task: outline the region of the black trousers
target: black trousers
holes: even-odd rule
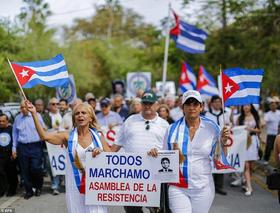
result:
[[[217,189],[223,189],[224,181],[224,174],[213,174],[213,177],[216,190]]]
[[[4,151],[0,149],[0,195],[4,195],[5,191],[6,192],[14,194],[16,191],[18,183],[17,171],[16,167],[17,163],[16,160],[12,160],[11,157],[11,151]]]
[[[274,147],[274,143],[276,136],[277,135],[267,135],[266,144],[264,158],[265,161],[269,161],[270,156],[272,151]]]
[[[21,143],[18,143],[17,150],[19,162],[21,169],[21,173],[22,177],[23,177],[25,190],[27,194],[33,194],[33,192],[32,187],[37,189],[41,189],[43,184],[42,160],[43,154],[42,146],[41,142],[38,142],[34,143],[25,144]]]

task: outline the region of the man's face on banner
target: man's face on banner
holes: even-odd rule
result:
[[[170,165],[170,163],[167,159],[163,159],[165,160],[162,160],[161,164],[164,169],[168,169]]]

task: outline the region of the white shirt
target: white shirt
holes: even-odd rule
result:
[[[55,113],[56,114],[49,112],[49,114],[51,118],[51,125],[52,129],[57,130],[58,130],[60,124],[62,120],[62,117],[59,112]]]
[[[126,152],[140,153],[144,153],[151,150],[153,148],[157,148],[158,150],[162,150],[165,133],[169,125],[168,122],[161,118],[157,115],[153,120],[145,120],[141,113],[139,114],[131,115],[123,124],[118,132],[117,137],[115,144],[124,148]],[[149,129],[146,131],[147,125],[149,125]],[[145,122],[149,121],[149,124]]]
[[[280,123],[280,110],[276,110],[275,112],[270,111],[266,113],[265,112],[264,118],[265,123],[266,121],[267,133],[269,135],[277,135],[278,133],[278,126]]]
[[[72,115],[72,111],[70,110],[65,113],[59,126],[59,131],[71,131],[71,130],[73,126]]]
[[[217,110],[212,109],[212,112],[208,111],[205,113],[205,117],[206,117],[213,121],[222,128],[223,126],[224,128],[223,113],[222,115],[221,110],[215,111]],[[224,113],[225,117],[225,121],[226,125],[230,125],[230,113],[229,111],[225,111]]]
[[[178,147],[184,155],[185,149],[187,153],[187,164],[184,163],[180,164],[180,169],[183,175],[187,174],[188,188],[193,189],[202,188],[208,185],[212,182],[212,171],[211,152],[214,146],[218,139],[220,131],[219,127],[209,119],[201,117],[200,121],[200,125],[191,141],[189,136],[185,129],[187,128],[186,123],[184,117],[179,129],[176,128],[172,133],[172,126],[177,124],[172,124],[169,128],[166,136],[164,145],[168,147],[169,141],[171,145],[171,149],[173,149],[173,144],[178,142]],[[176,140],[177,134],[177,130],[178,130],[178,137]]]
[[[183,111],[181,107],[177,107],[170,110],[170,117],[175,121],[179,120],[183,115]]]

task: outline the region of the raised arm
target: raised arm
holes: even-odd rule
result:
[[[33,118],[35,125],[37,131],[41,139],[42,140],[50,143],[55,145],[59,145],[63,144],[66,146],[67,146],[68,136],[69,133],[65,132],[61,132],[57,133],[55,132],[49,133],[45,131],[40,122],[37,114],[36,109],[33,104],[29,101],[28,100],[25,102],[28,110],[31,114]]]

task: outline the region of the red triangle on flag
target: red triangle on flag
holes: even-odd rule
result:
[[[224,101],[228,101],[226,100],[234,94],[234,93],[240,89],[239,85],[229,77],[222,72],[222,91],[224,99]]]
[[[209,84],[208,80],[206,78],[203,73],[203,69],[202,66],[200,66],[198,75],[197,90],[200,91],[204,86]]]
[[[181,69],[181,73],[180,77],[179,84],[180,85],[188,83],[190,83],[190,80],[187,73],[187,68],[185,63],[183,63]]]
[[[170,30],[170,34],[174,36],[178,36],[180,33],[179,18],[179,17],[174,11],[173,14],[175,18],[176,25]]]
[[[17,64],[13,63],[10,65],[12,65],[14,72],[21,86],[25,85],[29,80],[32,76],[32,75],[36,73],[35,71],[29,68],[22,66],[21,66]]]

